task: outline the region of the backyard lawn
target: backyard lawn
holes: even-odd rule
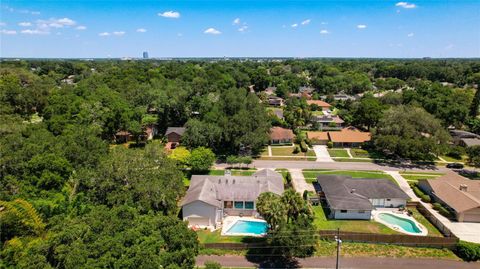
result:
[[[305,169],[307,170],[303,170],[303,174],[307,182],[311,183],[316,181],[317,176],[322,174],[335,175],[343,175],[350,176],[353,178],[381,178],[390,180],[396,184],[397,184],[395,180],[389,175],[381,171],[365,171],[343,170],[315,170]]]
[[[329,155],[332,157],[344,157],[349,158],[350,156],[348,154],[347,150],[343,149],[328,149]]]
[[[415,208],[413,207],[408,207],[408,211],[409,210],[412,212],[413,216],[415,219],[416,220],[425,227],[427,228],[428,232],[428,236],[434,236],[443,237],[443,236],[439,230],[429,221]]]
[[[335,230],[338,228],[343,231],[357,232],[364,233],[370,233],[393,234],[400,234],[399,232],[395,231],[380,223],[370,220],[335,220],[327,219],[324,210],[321,206],[313,206],[315,217],[314,224],[317,229],[324,230]]]

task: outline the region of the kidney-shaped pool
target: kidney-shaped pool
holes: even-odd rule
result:
[[[387,226],[392,229],[397,230],[400,232],[415,235],[427,235],[426,229],[420,224],[412,218],[406,216],[383,212],[376,215],[375,220]]]

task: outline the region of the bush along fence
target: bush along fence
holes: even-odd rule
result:
[[[435,226],[445,237],[452,237],[456,238],[456,236],[452,233],[450,229],[448,228],[440,221],[428,210],[427,210],[423,204],[416,202],[410,202],[413,204],[417,204],[415,205],[417,209],[417,210]]]

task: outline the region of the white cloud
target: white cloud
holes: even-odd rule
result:
[[[60,24],[67,26],[72,26],[76,24],[76,22],[68,18],[61,18],[63,19],[59,19],[56,21]]]
[[[35,15],[40,15],[40,12],[38,11],[31,11],[30,14]]]
[[[416,8],[416,5],[412,3],[404,2],[399,2],[394,6],[401,7],[407,9],[411,9]]]
[[[68,27],[76,25],[76,22],[73,20],[68,18],[54,19],[56,18],[51,18],[47,20],[38,20],[36,21],[37,27],[46,30],[49,28],[59,28]]]
[[[6,23],[4,22],[0,22],[0,26],[6,26]]]
[[[36,29],[25,29],[27,30],[22,30],[21,32],[22,34],[37,35],[46,35],[51,33],[47,31],[44,31]]]
[[[167,18],[176,18],[174,19],[180,18],[180,13],[175,11],[166,11],[162,13],[158,13],[158,17],[159,16]]]
[[[79,26],[78,26],[74,29],[81,30],[85,30],[88,28],[85,26],[81,25]]]
[[[357,26],[358,29],[363,29],[367,28],[367,25],[362,24],[360,24],[358,25]]]
[[[302,20],[301,25],[308,25],[311,21],[311,19],[307,19],[303,21]]]
[[[1,35],[2,34],[9,35],[15,35],[18,33],[14,30],[7,30],[4,29],[0,30]]]
[[[204,33],[207,34],[218,35],[222,33],[218,30],[214,28],[209,28],[205,30]]]
[[[295,23],[290,26],[293,28],[295,28],[299,26],[297,25],[299,24]]]
[[[143,28],[140,28],[136,30],[136,32],[143,33],[147,32],[147,30]]]
[[[326,22],[321,22],[321,25],[325,25],[329,23]]]
[[[244,25],[238,29],[238,31],[243,32],[245,32],[248,28],[248,26],[246,25]]]
[[[407,37],[413,37],[414,35],[413,31],[412,33],[407,34]]]
[[[241,24],[240,23],[240,18],[235,18],[237,19],[234,19],[232,23],[235,25]]]
[[[99,33],[98,35],[103,37],[106,36],[110,36],[110,33],[108,32],[101,32],[103,33]]]
[[[325,30],[321,30],[320,33],[321,34],[329,34],[330,32],[329,31],[324,29]]]
[[[122,36],[126,33],[123,31],[114,31],[112,34],[116,36]]]
[[[32,25],[32,23],[30,22],[21,22],[17,24],[20,26],[25,27],[33,26]]]

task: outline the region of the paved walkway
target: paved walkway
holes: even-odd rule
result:
[[[271,146],[268,146],[268,156],[271,157],[272,155],[272,151]]]
[[[480,267],[480,263],[469,263],[458,261],[435,259],[396,258],[388,258],[370,257],[358,258],[352,257],[347,258],[341,257],[339,263],[339,268],[346,269],[346,268],[357,269],[402,269],[409,268],[414,269],[418,268],[427,269],[477,269]],[[252,258],[248,258],[243,256],[208,256],[202,255],[197,257],[196,262],[196,266],[203,266],[206,261],[214,261],[218,262],[225,267],[250,267],[273,268],[293,268],[282,264],[273,266],[269,266],[261,261],[252,261]],[[310,257],[312,258],[298,259],[297,267],[306,268],[335,268],[335,257]]]
[[[398,171],[383,171],[393,177],[403,191],[410,197],[412,201],[420,201],[420,200],[415,194],[409,185],[407,180],[400,175]]]
[[[315,191],[315,190],[312,184],[307,183],[305,179],[301,169],[288,169],[291,175],[292,179],[292,183],[293,187],[296,191],[302,195],[304,195],[303,194],[305,190],[310,191]]]
[[[313,148],[314,151],[316,156],[317,157],[316,162],[334,162],[334,161],[330,156],[328,152],[327,147],[323,145],[314,145]]]
[[[349,155],[350,158],[354,158],[353,157],[351,153],[351,149],[349,148],[345,148],[345,150],[346,150],[348,155]]]

